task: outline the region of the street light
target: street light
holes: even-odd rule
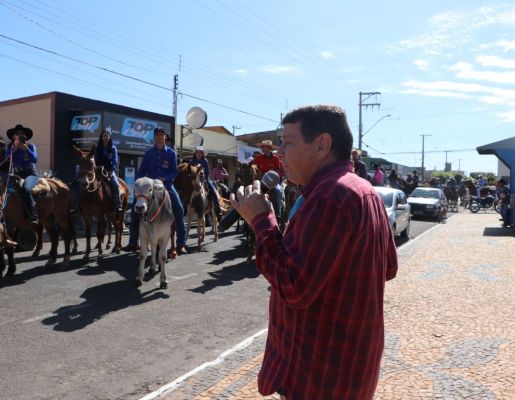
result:
[[[361,139],[364,136],[371,130],[380,122],[384,119],[392,116],[390,114],[386,114],[388,115],[385,115],[376,121],[367,131],[362,134],[361,135]]]

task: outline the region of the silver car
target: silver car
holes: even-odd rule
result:
[[[409,238],[411,219],[411,209],[410,205],[407,201],[407,197],[403,191],[397,189],[386,187],[380,187],[376,186],[374,188],[382,199],[387,213],[390,225],[392,229],[392,233],[394,236],[399,235],[403,238]]]

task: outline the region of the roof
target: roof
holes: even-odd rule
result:
[[[210,126],[206,127],[203,127],[202,129],[211,131],[224,134],[231,135],[232,137],[232,133],[229,130],[222,126]]]
[[[515,137],[506,139],[481,146],[476,149],[478,153],[483,155],[492,154],[496,155],[498,150],[515,150]]]

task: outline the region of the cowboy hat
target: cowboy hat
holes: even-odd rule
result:
[[[207,150],[205,150],[203,146],[198,146],[195,148],[195,152],[199,151],[203,152],[204,157],[206,157],[208,153]]]
[[[8,129],[6,134],[9,139],[13,140],[14,133],[15,134],[21,131],[25,134],[27,140],[28,140],[33,137],[33,132],[31,128],[24,127],[20,124],[18,124],[13,128]]]
[[[268,147],[272,149],[277,149],[278,147],[279,146],[274,145],[272,141],[273,140],[264,140],[261,142],[256,144],[256,146],[261,147]]]

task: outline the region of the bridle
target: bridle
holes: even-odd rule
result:
[[[148,218],[147,214],[145,214],[145,221],[149,223],[151,223],[155,220],[162,209],[163,206],[167,195],[167,192],[165,188],[164,192],[163,199],[155,214],[149,219]],[[151,200],[153,199],[143,194],[136,195],[136,199],[141,198],[145,199],[149,204]],[[154,197],[154,196],[155,195],[151,196]]]

